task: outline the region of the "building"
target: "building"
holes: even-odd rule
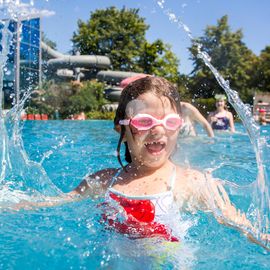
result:
[[[8,28],[12,35],[10,43],[10,48],[6,65],[4,72],[3,88],[4,96],[4,107],[7,108],[11,106],[12,99],[15,97],[15,101],[19,101],[25,91],[33,90],[39,86],[41,81],[41,46],[40,17],[28,18],[26,19],[22,18],[16,21],[10,21]],[[3,23],[0,27],[3,29]],[[1,40],[3,39],[1,34]]]
[[[255,93],[254,99],[253,110],[254,119],[258,121],[259,119],[260,114],[263,113],[267,122],[269,123],[270,121],[270,93],[266,92],[262,92],[258,93]]]

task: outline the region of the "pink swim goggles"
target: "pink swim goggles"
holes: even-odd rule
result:
[[[155,126],[162,124],[167,130],[176,130],[182,125],[183,121],[181,117],[177,114],[169,114],[162,119],[157,119],[154,117],[148,114],[136,114],[132,119],[128,119],[120,120],[119,123],[121,125],[131,125],[140,131],[145,131],[150,129]]]

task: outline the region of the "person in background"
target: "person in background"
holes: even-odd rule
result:
[[[261,109],[260,108],[259,113],[258,121],[260,125],[265,125],[267,124],[266,117],[266,111],[265,109]]]
[[[79,114],[74,115],[74,120],[86,120],[86,117],[84,112],[80,112]]]
[[[210,113],[208,117],[208,121],[211,125],[214,130],[221,130],[225,131],[230,129],[231,132],[235,132],[234,122],[232,113],[227,110],[226,101],[226,96],[221,94],[217,94],[216,96],[215,94],[216,104],[216,111]]]
[[[180,130],[180,135],[183,136],[196,136],[196,130],[195,132],[194,122],[196,122],[203,126],[209,137],[214,137],[214,133],[211,126],[204,117],[199,111],[198,109],[189,103],[185,102],[181,102],[182,118],[183,116],[184,123]]]

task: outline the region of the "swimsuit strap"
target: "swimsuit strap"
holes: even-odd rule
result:
[[[121,173],[122,169],[118,169],[115,175],[112,177],[111,182],[109,186],[109,188],[111,188],[115,182],[120,173]]]
[[[176,166],[174,166],[173,169],[172,175],[170,181],[170,190],[173,190],[176,178]],[[112,178],[111,182],[109,186],[109,188],[111,188],[115,182],[120,173],[121,173],[122,169],[118,169],[116,173]]]
[[[170,181],[170,190],[172,191],[174,187],[176,178],[176,167],[174,164],[173,170]]]

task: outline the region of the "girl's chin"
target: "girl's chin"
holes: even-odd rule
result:
[[[151,168],[158,168],[160,167],[168,161],[168,157],[167,156],[163,156],[153,155],[150,157],[145,155],[143,159],[140,161],[141,165]]]
[[[139,158],[134,157],[131,159],[142,166],[148,167],[151,168],[158,168],[160,167],[168,161],[171,153],[167,153],[169,152],[165,149],[161,149],[160,151],[153,151],[146,149],[139,154],[138,152],[137,155]]]

